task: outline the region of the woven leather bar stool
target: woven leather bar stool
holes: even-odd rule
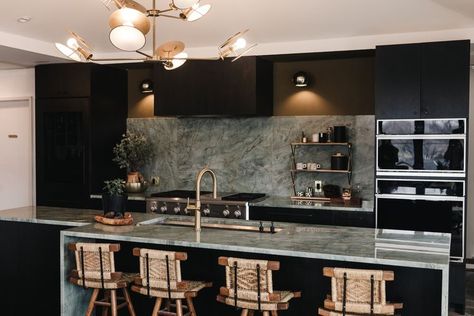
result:
[[[327,267],[323,269],[323,275],[331,278],[331,283],[332,293],[324,302],[324,307],[318,310],[320,316],[349,316],[372,315],[395,315],[395,311],[403,308],[403,304],[399,303],[394,304],[386,301],[386,281],[394,281],[394,272],[390,271],[376,270],[344,269],[346,268],[329,268]]]
[[[220,293],[217,297],[217,301],[238,308],[242,308],[241,316],[253,315],[255,311],[260,311],[265,316],[278,316],[278,310],[284,310],[288,309],[290,300],[301,296],[301,292],[279,291],[273,291],[272,271],[279,271],[280,263],[276,261],[253,260],[234,258],[220,257],[218,260],[219,265],[225,266],[226,272],[226,286],[220,288]]]
[[[86,288],[92,288],[93,292],[87,310],[86,315],[91,316],[96,305],[102,307],[105,315],[110,307],[112,316],[117,316],[118,310],[126,306],[130,315],[135,316],[134,309],[127,288],[134,276],[115,271],[114,252],[120,251],[120,244],[73,243],[68,245],[69,249],[75,252],[76,265],[76,269],[72,270],[69,281],[74,284]],[[97,299],[101,290],[104,292],[104,297],[101,301]],[[124,297],[117,297],[117,290],[121,290]],[[123,301],[121,304],[117,305],[119,301]]]
[[[134,285],[132,285],[132,291],[145,295],[156,298],[152,316],[163,315],[174,315],[181,316],[186,315],[197,316],[192,299],[197,296],[199,291],[207,287],[211,287],[213,283],[198,281],[182,281],[181,274],[180,261],[187,261],[187,254],[182,252],[172,252],[147,249],[133,248],[133,254],[139,257],[140,269],[140,276],[135,278]],[[168,300],[166,306],[162,311],[161,307],[164,300]],[[187,306],[183,304],[182,300],[186,300]],[[188,311],[183,315],[183,309]],[[176,304],[170,304],[173,300]],[[172,307],[176,309],[172,313]]]

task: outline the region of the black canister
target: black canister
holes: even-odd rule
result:
[[[347,142],[346,127],[347,126],[334,126],[333,129],[333,141],[337,143],[343,143]]]
[[[345,155],[341,153],[337,153],[331,156],[331,169],[334,170],[348,170],[348,156]]]
[[[322,143],[327,143],[328,141],[328,134],[326,133],[321,133],[323,132],[319,133],[319,142]]]

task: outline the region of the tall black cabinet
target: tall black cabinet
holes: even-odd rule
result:
[[[37,205],[72,207],[89,207],[89,195],[101,191],[104,180],[125,176],[112,161],[113,156],[112,149],[126,130],[127,106],[127,76],[126,71],[96,64],[54,64],[36,66],[36,150],[37,190]]]
[[[455,41],[397,45],[377,46],[376,53],[375,115],[379,119],[408,119],[431,118],[463,118],[468,116],[469,106],[469,74],[470,52],[470,41],[464,40],[462,41]]]
[[[376,50],[375,105],[376,120],[385,119],[389,120],[404,119],[412,120],[421,119],[444,119],[454,118],[465,119],[469,122],[470,64],[470,41],[465,39],[460,41],[452,41],[397,45],[378,46]],[[451,262],[450,271],[450,304],[463,314],[465,303],[465,262]],[[418,211],[431,216],[424,215],[426,223],[431,223],[435,222],[432,208]],[[414,230],[413,221],[405,220],[404,229]],[[466,217],[463,224],[463,233],[467,231],[466,223],[470,212],[466,210]],[[383,206],[379,205],[375,207],[377,213]],[[384,223],[378,227],[387,225],[393,225],[393,223]],[[457,178],[457,180],[464,180],[467,184],[467,178]],[[418,145],[423,141],[414,140]],[[397,214],[398,218],[402,218],[402,214]],[[468,136],[465,143],[467,148]],[[411,176],[413,181],[416,176]]]

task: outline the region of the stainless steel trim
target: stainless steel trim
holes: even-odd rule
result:
[[[397,176],[420,177],[444,178],[452,177],[453,178],[465,178],[466,174],[464,170],[458,171],[447,170],[446,172],[438,171],[435,172],[431,171],[424,171],[420,170],[412,171],[393,169],[379,169],[377,166],[376,176]]]
[[[379,122],[406,122],[425,121],[458,121],[460,120],[464,122],[464,131],[463,135],[467,133],[467,124],[466,126],[467,119],[465,118],[438,118],[436,119],[385,119],[377,120],[376,123],[376,134],[378,135],[380,134],[379,127]]]
[[[466,140],[466,135],[464,134],[419,134],[397,135],[391,135],[384,134],[380,135],[376,135],[376,139],[379,140],[400,140],[398,139],[407,140],[434,140],[438,139],[443,140],[448,140],[455,139]]]
[[[409,179],[403,178],[405,179],[397,178],[376,178],[376,184],[375,188],[377,191],[379,181],[387,181],[408,182],[414,182],[412,181],[421,182],[453,182],[462,183],[463,185],[463,196],[466,196],[466,181],[464,180],[460,180],[434,179],[419,179],[417,178],[413,179]]]
[[[202,222],[201,225],[204,228],[211,228],[218,229],[231,230],[251,232],[261,232],[259,226],[241,225],[232,224],[216,223]],[[165,221],[156,223],[156,225],[162,225],[181,226],[190,227],[194,226],[194,223],[189,221],[171,220],[167,220]],[[263,233],[271,233],[270,227],[263,227]],[[274,231],[275,233],[279,232],[283,230],[283,228],[274,227]]]
[[[436,196],[418,195],[414,195],[392,194],[375,194],[376,199],[377,198],[389,199],[404,200],[415,200],[436,201],[444,201],[463,202],[464,204],[465,197],[443,196]]]

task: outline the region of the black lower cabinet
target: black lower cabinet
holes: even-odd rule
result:
[[[48,315],[53,316],[60,315],[60,231],[69,227],[26,223],[21,223],[0,221],[0,251],[2,255],[0,262],[0,284],[1,282],[0,293],[2,304],[0,315],[5,316],[34,315]]]
[[[135,200],[128,200],[127,203],[126,211],[128,212],[132,212],[145,213],[146,211],[146,203],[145,201]],[[100,199],[90,199],[88,206],[88,208],[99,210],[102,210],[103,208],[102,200]]]
[[[361,227],[374,228],[374,216],[373,212],[342,211],[343,210],[329,210],[297,208],[284,208],[268,207],[250,206],[250,219],[255,220],[298,223],[326,225],[345,226]]]
[[[465,311],[466,297],[465,293],[466,291],[466,263],[454,263],[454,262],[450,264],[449,292],[449,301],[450,307],[454,309],[458,314],[464,315]]]

